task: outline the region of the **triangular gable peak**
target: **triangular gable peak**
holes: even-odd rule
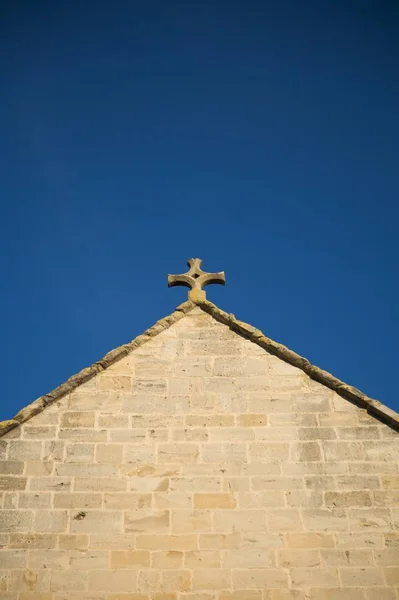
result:
[[[333,390],[342,397],[368,412],[368,413],[399,432],[399,414],[375,399],[369,397],[357,389],[343,382],[329,373],[312,364],[305,358],[267,337],[258,329],[246,323],[235,318],[234,314],[228,314],[206,299],[202,290],[197,290],[202,293],[189,293],[190,300],[178,306],[172,314],[158,321],[150,328],[130,342],[111,351],[100,360],[76,374],[47,394],[39,398],[18,412],[13,419],[0,422],[0,437],[43,411],[46,407],[62,398],[135,350],[184,317],[197,306],[210,315],[218,322],[223,324],[239,335],[249,340],[289,364],[302,370],[312,379]]]

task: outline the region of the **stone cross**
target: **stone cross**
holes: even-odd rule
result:
[[[225,276],[224,272],[212,273],[203,272],[201,268],[202,260],[198,258],[190,258],[187,262],[189,269],[186,273],[177,275],[168,275],[168,287],[179,286],[185,286],[191,288],[188,295],[190,300],[205,300],[206,296],[205,292],[202,288],[206,285],[211,284],[218,284],[225,285]]]

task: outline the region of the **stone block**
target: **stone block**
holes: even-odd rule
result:
[[[373,504],[377,507],[399,507],[399,490],[387,490],[385,491],[375,491],[372,493],[373,499]]]
[[[89,548],[95,550],[105,550],[109,551],[114,550],[131,550],[135,549],[135,534],[105,533],[97,533],[95,534],[90,534],[89,541]]]
[[[251,547],[244,546],[238,549],[234,549],[224,550],[222,553],[222,564],[223,568],[229,568],[233,569],[240,568],[244,569],[245,568],[251,569],[256,568],[260,569],[262,568],[275,567],[276,565],[275,555],[273,550],[267,550],[263,548]]]
[[[65,441],[51,440],[44,442],[44,461],[50,462],[55,460],[58,461],[62,461],[64,456],[64,452],[66,443]]]
[[[190,396],[190,397],[194,394],[198,393],[199,385],[198,387],[198,382],[196,379],[188,378],[178,378],[174,377],[168,381],[169,387],[169,394],[184,396]]]
[[[291,457],[293,461],[301,461],[305,462],[318,461],[322,461],[321,449],[319,443],[316,441],[309,441],[307,442],[300,442],[292,444],[291,453]]]
[[[208,443],[203,445],[201,453],[203,461],[207,463],[232,462],[247,462],[247,453],[245,444],[221,443]]]
[[[69,440],[73,442],[107,442],[107,430],[101,430],[85,428],[75,428],[77,429],[69,428],[60,429],[58,436],[61,440]]]
[[[395,588],[381,587],[371,587],[373,588],[368,588],[364,589],[366,600],[396,600]]]
[[[183,552],[174,550],[169,550],[165,551],[157,551],[151,553],[151,567],[155,569],[177,569],[182,568],[183,564]]]
[[[42,442],[35,441],[15,440],[11,440],[9,443],[9,452],[8,456],[9,460],[14,461],[36,460],[41,458],[42,446]]]
[[[340,568],[340,575],[343,586],[352,587],[350,586],[359,587],[364,587],[384,585],[384,578],[380,569],[369,567],[357,568],[344,567]]]
[[[18,493],[18,508],[23,509],[30,509],[51,508],[51,493],[44,493]]]
[[[344,532],[348,530],[348,521],[346,513],[343,509],[336,509],[331,509],[333,510],[321,509],[303,509],[302,514],[302,519],[306,530],[311,531]],[[316,587],[319,587],[315,584]]]
[[[139,571],[137,581],[137,587],[138,591],[147,593],[151,593],[152,596],[154,592],[160,591],[162,583],[161,582],[161,571],[147,570],[145,571]]]
[[[105,374],[98,376],[98,386],[99,390],[108,391],[131,391],[132,387],[132,377],[128,375],[109,375]]]
[[[66,492],[70,491],[72,483],[72,477],[38,477],[30,479],[30,491],[43,491]]]
[[[313,587],[324,587],[329,588],[334,587],[338,587],[340,584],[337,568],[324,568],[302,567],[292,568],[290,572],[291,580],[294,587],[304,588]]]
[[[88,535],[82,534],[62,534],[58,536],[58,546],[60,550],[70,550],[79,551],[86,550],[89,545],[89,539]]]
[[[84,551],[74,548],[72,553],[68,553],[69,557],[70,568],[73,570],[75,569],[82,570],[105,569],[109,568],[109,552],[107,551],[90,550]]]
[[[302,549],[289,549],[279,550],[277,553],[278,566],[282,568],[311,567],[314,568],[320,566],[321,562],[320,554],[318,550],[301,548]]]
[[[337,438],[335,430],[331,427],[300,427],[299,430],[299,440],[332,440]]]
[[[148,531],[165,533],[169,531],[169,511],[156,511],[142,510],[140,511],[129,511],[125,512],[124,525],[124,531],[128,533],[135,533]]]
[[[12,533],[10,537],[10,542],[9,547],[18,549],[18,548],[26,550],[29,549],[47,549],[49,550],[55,548],[57,541],[57,536],[53,534],[42,534],[32,533],[28,534],[18,533]]]
[[[289,448],[290,448],[288,443],[269,443],[266,442],[262,443],[253,443],[249,445],[249,454],[252,461],[262,462],[263,461],[283,460],[287,460],[289,456]]]
[[[65,462],[70,463],[94,463],[94,451],[95,447],[94,444],[77,443],[75,444],[67,444],[66,449],[66,455]]]
[[[130,420],[128,415],[120,415],[114,414],[116,415],[106,414],[100,414],[98,418],[98,425],[100,428],[111,429],[128,429],[130,424]]]
[[[95,413],[91,411],[89,412],[64,412],[61,416],[61,428],[94,428]]]
[[[185,343],[186,356],[197,356],[195,357],[211,355],[218,356],[228,355],[233,357],[241,354],[241,341],[238,337],[235,339],[230,339],[229,341],[223,340],[217,340],[207,339],[196,341],[198,340],[187,340]]]
[[[208,440],[208,431],[202,428],[187,428],[185,429],[176,429],[172,431],[172,440],[179,442],[204,442]]]
[[[399,585],[399,570],[398,566],[394,566],[396,567],[388,567],[384,568],[384,576],[386,584],[386,585],[390,586],[394,586],[398,587]]]
[[[0,559],[1,569],[24,569],[26,566],[26,552],[23,550],[2,550],[0,555]]]
[[[241,589],[250,590],[254,589],[283,588],[288,588],[289,586],[288,575],[286,571],[280,569],[266,568],[264,569],[235,569],[232,573],[232,579],[233,589],[239,590]]]
[[[325,504],[327,508],[344,507],[364,507],[371,506],[372,503],[371,500],[370,492],[364,491],[355,491],[351,492],[325,492]]]
[[[204,532],[211,531],[212,527],[211,512],[208,510],[176,510],[171,512],[171,518],[172,532],[175,534],[188,534],[196,532]]]
[[[336,432],[337,430],[338,437],[343,440],[359,440],[380,439],[380,428],[376,426],[371,426],[365,427],[359,426],[347,427],[337,427]]]
[[[318,426],[318,418],[321,418],[322,415],[302,413],[286,412],[281,411],[279,412],[274,411],[273,413],[268,415],[270,424],[274,426],[278,425],[285,426],[294,425],[298,427],[313,427]],[[290,399],[285,398],[285,402]]]
[[[251,441],[255,439],[255,434],[253,429],[247,427],[239,428],[241,427],[229,428],[224,427],[222,428],[209,428],[209,437],[210,441],[215,442],[221,441],[222,442],[242,442]]]
[[[229,377],[265,375],[268,371],[268,366],[266,357],[242,357],[238,356],[236,357],[230,356],[228,357],[216,357],[214,363],[213,372],[216,376]]]
[[[3,509],[16,509],[18,506],[18,495],[16,491],[14,491],[2,492],[4,491],[0,492],[0,502],[2,498]]]
[[[392,524],[391,515],[388,509],[374,508],[363,508],[358,509],[348,509],[348,518],[350,531],[356,532],[357,531],[363,531],[366,529],[370,532],[382,532],[392,530]]]
[[[232,509],[236,508],[237,503],[233,494],[225,493],[195,493],[194,496],[194,508],[203,509],[214,509],[223,508]]]
[[[150,508],[152,503],[152,498],[151,494],[138,494],[130,492],[128,493],[120,493],[117,492],[113,493],[104,493],[104,507],[107,509],[118,509],[123,510],[127,509],[134,510]]]
[[[174,535],[142,534],[137,536],[136,544],[138,549],[160,550],[167,551],[180,551],[184,552],[194,550],[196,550],[198,546],[196,535]]]
[[[168,570],[162,572],[162,589],[167,592],[186,592],[191,590],[191,572],[188,570],[179,569],[181,570]]]
[[[70,530],[71,533],[113,533],[122,532],[122,517],[123,513],[118,511],[86,510],[88,511],[77,511],[76,514],[71,513]]]
[[[26,593],[27,591],[34,592],[40,597],[41,593],[50,591],[50,571],[44,570],[34,570],[26,569],[24,570],[15,570],[10,572],[8,587],[9,591],[17,591]],[[0,590],[1,588],[1,579],[0,581]]]
[[[378,476],[370,476],[350,474],[346,476],[340,475],[336,477],[337,488],[340,490],[365,490],[380,489],[380,480]]]
[[[156,461],[156,451],[155,446],[146,445],[142,444],[126,444],[124,448],[124,462],[128,463],[132,463],[136,465],[141,465],[155,463]]]
[[[3,475],[22,475],[24,468],[24,464],[26,463],[19,461],[0,461],[0,474]]]
[[[117,465],[122,462],[123,454],[123,446],[120,444],[98,444],[96,448],[96,462],[103,464],[108,464]]]
[[[323,496],[321,491],[305,490],[293,490],[285,493],[286,504],[293,508],[303,507],[301,508],[318,508],[323,506]],[[281,502],[280,506],[283,504]]]
[[[111,551],[111,569],[135,569],[150,568],[150,552],[145,550],[136,550],[126,551],[120,550],[122,551]]]
[[[24,591],[26,592],[22,592],[18,595],[19,600],[53,600],[53,592],[30,592]],[[2,600],[13,600],[17,598],[17,594],[14,595],[11,591],[10,593],[4,595]],[[55,600],[59,600],[60,596],[58,595]]]
[[[257,441],[274,442],[289,442],[298,439],[298,435],[299,429],[294,426],[271,426],[269,427],[259,427],[255,429],[255,434]]]
[[[0,476],[0,491],[23,490],[26,488],[27,479],[23,477],[11,476]]]
[[[284,495],[282,491],[278,491],[270,490],[272,491],[254,492],[243,492],[238,494],[239,508],[254,508],[261,509],[273,507],[277,508],[278,507],[284,506]]]
[[[51,569],[55,570],[62,569],[67,569],[69,566],[69,559],[70,561],[69,553],[63,550],[33,550],[28,553],[27,560],[29,569]]]
[[[240,548],[242,542],[240,533],[226,534],[210,534],[200,534],[199,539],[199,549],[216,549],[223,550],[232,548],[236,549]]]
[[[87,493],[59,493],[54,496],[54,508],[76,509],[77,508],[102,508],[102,498],[101,494]]]
[[[65,532],[67,528],[68,519],[68,515],[66,511],[58,510],[50,511],[52,510],[37,510],[35,513],[34,525],[34,530],[39,533],[58,533]]]
[[[265,512],[261,510],[220,510],[216,513],[215,513],[213,526],[215,532],[231,533],[240,532],[248,533],[249,532],[254,532],[265,531]]]
[[[207,568],[220,568],[221,562],[220,552],[216,550],[201,550],[197,551],[186,552],[184,555],[184,561],[185,567],[190,569]]]
[[[262,413],[252,414],[253,413],[247,414],[243,414],[237,415],[237,425],[240,427],[266,427],[268,423],[268,418],[267,414]]]
[[[340,533],[336,535],[336,544],[337,548],[366,548],[379,549],[383,548],[385,543],[383,534],[373,533],[352,533],[346,534]]]
[[[267,511],[266,515],[267,527],[268,531],[275,532],[302,531],[303,527],[299,512],[298,510],[283,508],[285,509]]]
[[[107,413],[114,414],[121,410],[124,399],[123,391],[110,391],[96,390],[95,394],[91,394],[75,392],[72,393],[69,400],[69,409],[77,411],[81,410],[84,411],[100,411],[103,413]]]
[[[292,394],[293,404],[292,409],[294,412],[317,413],[328,413],[330,410],[330,401],[329,401],[331,393],[327,391],[327,393],[322,395],[316,393],[312,394],[294,393]]]
[[[192,495],[187,493],[165,492],[155,492],[154,495],[154,504],[155,508],[160,509],[191,509],[193,506],[193,500]]]
[[[252,477],[252,488],[254,491],[271,490],[281,490],[286,491],[302,489],[304,488],[304,482],[303,478],[293,477],[289,477],[272,476],[268,477]]]
[[[175,377],[179,378],[194,377],[205,377],[209,376],[212,370],[212,361],[207,357],[198,357],[192,358],[187,356],[186,358],[174,361],[174,373]]]
[[[347,588],[338,587],[330,588],[323,588],[313,587],[310,589],[309,596],[310,600],[348,600],[348,597],[352,600],[364,600],[365,598],[364,594],[362,589],[358,588],[350,588],[350,596],[348,596],[348,590]]]
[[[185,419],[185,423],[187,427],[199,427],[197,428],[206,427],[230,427],[234,426],[234,415],[229,415],[220,414],[218,415],[187,415]]]
[[[226,589],[231,587],[231,572],[227,569],[197,569],[193,571],[192,590],[208,590],[213,591]]]
[[[382,486],[385,490],[399,490],[399,475],[392,475],[390,476],[384,476],[381,478]]]
[[[75,491],[99,492],[122,491],[126,491],[127,484],[126,480],[121,478],[115,477],[111,477],[89,478],[85,477],[81,478],[77,477],[74,482],[74,487]]]
[[[199,454],[199,447],[197,444],[181,443],[171,443],[169,444],[159,444],[158,449],[158,462],[163,463],[172,463],[188,462],[193,463],[198,462]]]
[[[261,591],[251,590],[237,590],[232,592],[228,591],[222,591],[219,596],[219,600],[262,600],[262,598],[266,598],[266,600],[269,600],[269,596],[263,596]],[[207,597],[211,600],[211,597]],[[206,598],[203,599],[206,600]]]
[[[374,566],[374,559],[372,550],[360,549],[343,550],[335,549],[323,549],[321,552],[322,561],[325,566],[345,567],[348,566],[358,567],[371,565]]]
[[[135,427],[131,429],[110,430],[110,436],[111,442],[121,443],[140,444],[145,443],[147,434],[147,430]]]
[[[223,491],[236,492],[245,492],[250,490],[250,477],[237,477],[231,476],[233,477],[224,477],[222,483]]]
[[[334,411],[339,412],[347,412],[359,414],[363,411],[358,406],[334,392],[332,392],[332,406]]]
[[[136,589],[136,572],[128,569],[114,570],[105,569],[107,570],[90,570],[86,576],[89,590],[112,593],[121,592],[130,593]]]
[[[364,441],[363,444],[365,452],[365,456],[366,460],[370,461],[393,462],[399,463],[399,436],[396,436],[393,440]]]
[[[360,442],[332,441],[322,441],[322,447],[324,452],[325,460],[330,461],[358,461],[364,459],[364,451],[362,443]]]
[[[33,522],[33,515],[32,511],[24,511],[4,510],[0,512],[0,533],[7,532],[21,532],[30,530]]]

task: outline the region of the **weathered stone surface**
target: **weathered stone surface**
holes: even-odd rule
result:
[[[337,393],[308,377],[301,368],[320,379],[324,376],[299,357],[221,311],[218,315],[228,327],[189,302],[168,322],[160,323],[131,345],[111,354],[83,377],[81,387],[61,387],[62,395],[40,413],[41,402],[18,417],[25,425],[9,430],[0,441],[0,564],[4,571],[2,595],[13,600],[246,600],[393,600],[396,594],[399,541],[399,457],[398,434]],[[353,399],[357,392],[345,387],[344,392]],[[328,385],[339,385],[329,376]]]

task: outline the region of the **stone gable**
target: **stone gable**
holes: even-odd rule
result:
[[[395,431],[330,389],[311,379],[304,371],[285,362],[220,323],[197,307],[153,338],[0,439],[0,598],[7,600],[383,600],[399,599],[399,437]]]

